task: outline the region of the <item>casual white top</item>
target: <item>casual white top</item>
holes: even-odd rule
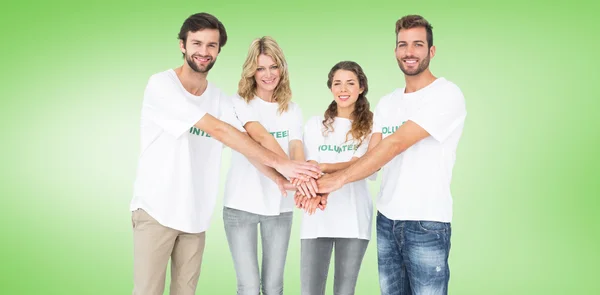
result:
[[[224,206],[230,208],[261,215],[275,216],[283,212],[293,211],[294,205],[294,191],[288,191],[288,195],[284,197],[275,182],[263,174],[244,156],[238,152],[232,150],[231,165],[227,177],[224,198]],[[290,142],[294,140],[302,141],[302,126],[303,122],[301,108],[296,104],[290,101],[286,112],[279,114],[278,110],[279,104],[275,102],[267,102],[256,96],[247,103],[239,96],[234,96],[233,100],[236,114],[243,127],[249,122],[258,122],[274,137],[288,157]]]
[[[234,126],[241,131],[245,131],[235,116],[232,100],[210,82],[202,96],[195,96],[186,91],[174,71],[170,69],[151,76],[146,87],[141,112],[141,149],[130,210],[142,209],[164,226],[185,232],[198,233],[207,230],[213,213],[218,191],[218,180],[223,144],[194,126],[205,114],[209,114]]]
[[[389,136],[408,120],[412,121],[426,130],[431,135],[418,142],[394,158],[383,167],[383,178],[376,208],[384,215],[393,220],[421,220],[445,222],[452,222],[452,198],[450,186],[458,142],[462,134],[466,113],[464,96],[458,86],[443,78],[438,78],[428,86],[413,93],[404,93],[404,88],[398,89],[380,99],[374,114],[374,133],[382,133],[382,138]]]
[[[373,207],[366,179],[362,179],[345,185],[329,195],[326,209],[322,211],[317,209],[313,215],[306,213],[302,217],[301,239],[312,239],[321,237],[336,238],[354,238],[370,240]],[[354,157],[359,158],[367,152],[370,135],[357,147],[358,143],[350,134],[347,141],[346,136],[351,129],[352,120],[336,117],[333,123],[333,132],[324,133],[323,116],[315,116],[308,120],[304,129],[304,143],[307,160],[313,160],[319,163],[331,163],[348,162]]]

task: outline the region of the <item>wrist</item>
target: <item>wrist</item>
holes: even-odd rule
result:
[[[346,169],[342,170],[337,172],[338,175],[336,175],[340,182],[341,186],[342,186],[348,183],[349,181],[349,179],[348,170]]]
[[[268,166],[269,166],[278,171],[280,171],[280,169],[285,163],[286,159],[275,154],[274,154],[275,156],[269,161],[270,163],[265,164]]]
[[[325,163],[319,163],[318,166],[321,171],[321,172],[326,173],[330,172],[328,170],[329,166]]]

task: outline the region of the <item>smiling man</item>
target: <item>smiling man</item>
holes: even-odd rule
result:
[[[396,40],[395,53],[398,64],[404,75],[405,87],[399,88],[382,98],[377,105],[374,116],[374,129],[371,141],[376,146],[346,169],[324,176],[317,181],[319,193],[329,193],[349,183],[365,178],[383,167],[383,177],[378,200],[377,231],[378,259],[381,293],[387,295],[447,294],[450,273],[448,263],[450,247],[452,208],[452,198],[450,187],[458,143],[462,134],[466,113],[465,100],[459,87],[442,77],[435,77],[429,69],[429,64],[435,53],[433,42],[432,26],[422,16],[408,15],[396,21]]]
[[[205,242],[205,232],[209,226],[218,193],[221,155],[224,144],[246,156],[252,163],[279,185],[281,192],[294,189],[283,176],[299,178],[307,175],[314,178],[318,177],[320,172],[315,165],[302,162],[295,162],[261,147],[247,135],[236,117],[231,99],[206,79],[208,73],[215,63],[222,47],[226,44],[227,36],[224,26],[218,19],[208,13],[199,13],[189,17],[182,26],[179,35],[181,52],[185,61],[182,66],[152,75],[146,86],[141,113],[141,151],[131,204],[134,245],[134,294],[152,295],[163,294],[167,264],[171,258],[171,277],[170,294],[194,294],[199,277]]]

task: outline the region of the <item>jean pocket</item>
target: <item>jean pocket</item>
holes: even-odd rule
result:
[[[423,231],[428,232],[442,232],[446,231],[448,227],[448,223],[432,221],[418,221],[419,228]]]

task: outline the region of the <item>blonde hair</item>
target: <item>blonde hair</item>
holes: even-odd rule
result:
[[[278,111],[281,113],[287,111],[289,102],[291,101],[292,94],[290,86],[287,63],[282,50],[274,39],[268,36],[253,40],[248,51],[248,55],[244,63],[240,81],[238,85],[238,94],[247,102],[253,99],[255,95],[257,86],[254,78],[258,67],[258,59],[259,55],[263,54],[272,58],[280,70],[280,80],[274,91],[273,98],[279,105]]]

